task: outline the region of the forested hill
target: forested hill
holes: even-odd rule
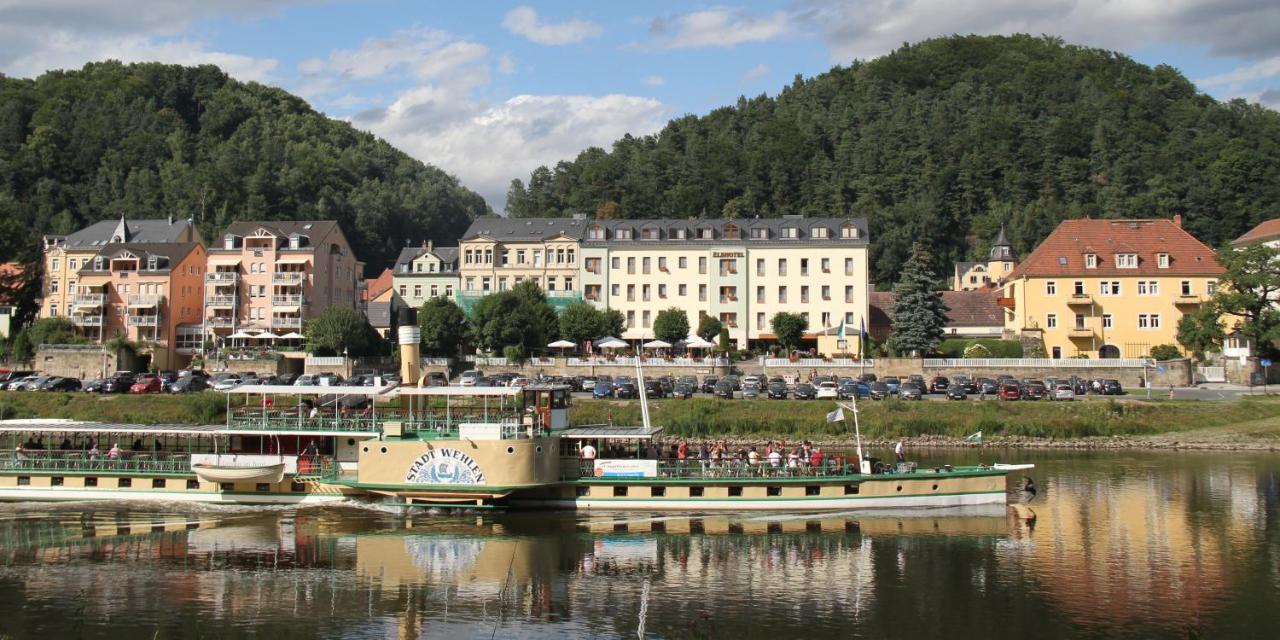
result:
[[[534,170],[527,186],[513,181],[507,207],[514,217],[584,212],[623,217],[765,217],[786,214],[868,216],[872,230],[872,276],[885,284],[894,279],[914,239],[932,244],[941,270],[955,260],[982,255],[1001,222],[1023,256],[1061,220],[1070,217],[1169,217],[1180,212],[1191,232],[1215,246],[1244,232],[1257,221],[1280,215],[1280,114],[1242,101],[1221,104],[1204,95],[1171,67],[1148,68],[1116,53],[1067,45],[1053,38],[968,36],[937,39],[906,46],[888,55],[796,81],[773,98],[761,95],[701,116],[679,117],[654,136],[622,138],[608,151],[591,147],[572,160]]]
[[[419,162],[373,136],[315,112],[304,101],[280,89],[235,81],[213,66],[190,67],[109,62],[91,64],[78,71],[50,72],[34,80],[0,78],[0,260],[30,259],[42,233],[66,233],[107,217],[194,218],[207,241],[213,241],[229,222],[250,219],[333,219],[339,221],[361,259],[376,273],[389,265],[406,241],[454,242],[473,217],[490,212],[482,198],[442,171]]]

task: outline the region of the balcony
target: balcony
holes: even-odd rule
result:
[[[146,315],[127,315],[127,325],[139,327],[158,327],[160,323],[160,316],[157,314],[150,314]]]
[[[1184,306],[1196,306],[1202,304],[1206,301],[1204,297],[1196,294],[1184,294],[1178,296],[1175,300],[1175,305]]]
[[[234,326],[235,322],[235,318],[227,316],[214,316],[206,319],[206,323],[209,327],[216,328],[230,328]]]
[[[275,306],[301,306],[303,303],[303,295],[272,295],[272,304]]]
[[[1092,339],[1095,335],[1093,329],[1086,327],[1073,327],[1068,330],[1068,337],[1074,339]]]
[[[274,272],[272,275],[272,284],[277,285],[282,285],[291,286],[303,284],[305,274],[301,272]]]
[[[299,317],[283,317],[277,316],[271,318],[271,326],[274,330],[276,328],[287,329],[300,329],[302,325],[302,319]]]
[[[1088,294],[1073,294],[1067,299],[1067,304],[1072,306],[1079,305],[1092,305],[1093,303],[1092,296]]]
[[[232,295],[208,295],[205,301],[206,307],[231,307],[235,305],[236,300],[236,296]]]
[[[211,271],[206,273],[205,281],[210,284],[217,285],[233,285],[237,283],[239,279],[239,272],[215,272]]]
[[[148,308],[155,307],[162,303],[164,297],[160,295],[129,295],[127,299],[127,304],[129,307],[142,308]]]
[[[101,327],[103,323],[103,318],[99,315],[82,315],[76,314],[69,317],[74,325],[82,327]]]
[[[79,294],[72,297],[72,305],[79,308],[97,308],[103,305],[105,298],[104,294]]]

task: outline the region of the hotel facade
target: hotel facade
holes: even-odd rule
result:
[[[1004,281],[1001,304],[1004,308],[1006,330],[1042,338],[1048,358],[1148,358],[1152,347],[1165,344],[1177,345],[1178,322],[1213,296],[1223,270],[1211,249],[1182,228],[1179,216],[1172,219],[1106,220],[1084,219],[1063,221]]]
[[[514,219],[487,217],[474,221],[459,242],[458,273],[460,285],[456,300],[466,312],[481,298],[491,293],[506,290],[527,279],[536,282],[557,309],[582,300],[580,262],[582,236],[588,221],[578,218],[542,218]]]
[[[428,300],[438,297],[456,301],[460,283],[458,268],[459,247],[436,247],[429,242],[420,247],[407,247],[402,250],[393,269],[392,288],[403,302],[409,306],[416,309]]]

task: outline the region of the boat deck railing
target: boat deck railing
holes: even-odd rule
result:
[[[347,411],[317,410],[315,414],[294,408],[274,409],[270,408],[242,407],[233,410],[228,419],[228,427],[235,430],[256,431],[328,431],[376,434],[382,432],[387,422],[398,422],[405,433],[416,433],[420,438],[447,439],[459,437],[459,425],[471,423],[499,423],[504,425],[504,432],[510,431],[513,437],[525,429],[516,427],[522,423],[520,414],[514,412],[480,411],[416,411],[411,413],[400,409],[392,408],[373,411]],[[538,416],[532,416],[533,421],[538,422]]]
[[[657,479],[715,480],[720,479],[759,479],[865,477],[856,464],[845,462],[845,458],[824,460],[820,465],[802,464],[790,466],[785,463],[773,465],[766,461],[757,463],[736,460],[716,461],[698,459],[680,460],[661,460],[657,465]],[[595,475],[595,465],[593,461],[580,461],[576,464],[562,465],[562,480],[592,479]],[[989,470],[982,467],[969,467],[917,468],[913,465],[910,471],[896,471],[889,469],[877,475],[892,475],[905,473],[920,474],[939,474]]]
[[[19,452],[9,451],[0,453],[0,471],[15,471],[84,473],[89,472],[138,472],[191,475],[190,458],[186,453],[120,451],[114,458],[108,453],[85,451],[70,451],[24,450]]]
[[[325,481],[337,479],[339,473],[339,466],[332,456],[309,455],[304,454],[297,457],[297,472],[293,479],[300,482],[311,481]]]

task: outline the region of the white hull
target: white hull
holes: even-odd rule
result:
[[[106,490],[44,487],[38,488],[0,488],[0,501],[79,501],[122,500],[144,502],[170,502],[272,505],[320,504],[342,502],[350,498],[341,494],[299,494],[187,492],[152,490]]]
[[[692,512],[715,511],[835,511],[866,509],[914,508],[938,508],[1007,503],[1007,492],[998,492],[949,495],[931,495],[907,496],[779,499],[775,498],[753,499],[736,498],[732,499],[595,499],[583,498],[559,500],[512,500],[512,507],[615,511],[643,510],[648,511],[687,511]]]
[[[230,482],[255,482],[278,483],[283,480],[285,469],[285,463],[272,465],[245,467],[236,466],[216,465],[193,464],[192,469],[200,480],[207,482],[225,483]]]

